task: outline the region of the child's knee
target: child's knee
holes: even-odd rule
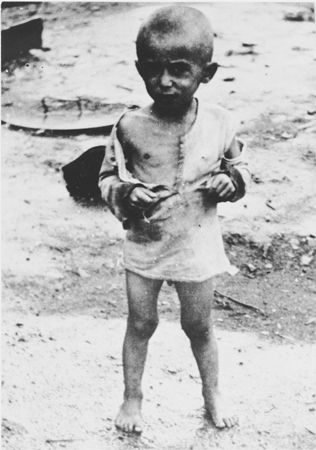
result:
[[[187,320],[182,320],[181,323],[182,328],[185,333],[191,341],[204,341],[209,339],[211,335],[212,330],[211,323],[208,317],[207,319]]]
[[[131,318],[130,316],[129,320],[129,324],[132,328],[135,334],[139,337],[144,339],[148,339],[152,336],[156,329],[158,325],[158,318],[146,318],[142,319],[138,318]]]

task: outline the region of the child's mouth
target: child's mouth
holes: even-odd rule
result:
[[[174,94],[158,94],[156,98],[159,103],[173,103],[177,98],[178,97]]]

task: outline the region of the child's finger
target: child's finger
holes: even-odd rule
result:
[[[130,196],[130,200],[131,202],[136,204],[141,203],[150,203],[154,199],[158,196],[157,195],[146,188],[140,188],[136,187],[131,193]]]
[[[149,191],[138,191],[137,194],[136,199],[133,201],[140,203],[150,204],[157,196],[154,194],[153,196],[152,193]]]
[[[223,187],[218,191],[217,192],[218,196],[222,199],[227,198],[225,197],[232,195],[234,191],[234,188],[232,186],[228,185]]]
[[[220,188],[221,186],[226,185],[230,182],[230,181],[229,177],[225,174],[221,174],[214,176],[211,180],[210,187],[216,190]]]
[[[215,189],[216,190],[219,184],[220,180],[216,177],[215,177],[211,179],[209,185],[207,186],[211,189]]]
[[[231,180],[227,177],[219,180],[218,181],[216,189],[218,193],[223,191],[227,188],[233,190],[234,188],[234,186]]]
[[[227,186],[227,183],[225,183],[222,181],[221,181],[217,184],[216,188],[215,188],[217,193],[221,193]]]
[[[147,195],[148,196],[153,199],[157,198],[157,194],[156,193],[151,191],[152,190],[146,189],[146,191],[144,191]]]

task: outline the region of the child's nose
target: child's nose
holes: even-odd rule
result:
[[[161,75],[160,78],[160,83],[161,87],[171,87],[172,85],[172,81],[169,73],[167,69],[165,69]]]

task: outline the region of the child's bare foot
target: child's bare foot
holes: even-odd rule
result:
[[[223,408],[220,394],[216,393],[217,394],[212,394],[204,397],[205,401],[205,407],[211,418],[214,424],[218,428],[230,428],[238,424],[238,418],[235,416],[227,414]]]
[[[140,434],[143,430],[143,422],[141,414],[141,399],[129,399],[124,401],[115,420],[115,424],[117,428],[122,430],[126,432]]]

